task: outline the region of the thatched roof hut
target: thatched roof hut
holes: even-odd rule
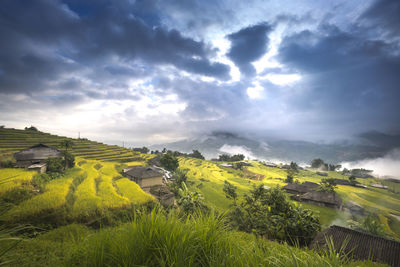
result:
[[[299,198],[300,201],[310,203],[316,205],[340,209],[342,205],[342,199],[334,192],[315,191],[311,191],[311,192],[306,193]]]
[[[294,183],[290,184],[290,183],[283,187],[284,190],[286,190],[286,192],[293,194],[304,194],[308,192],[310,192],[318,188],[320,185],[316,183],[310,182],[309,183],[308,181],[301,184],[296,184]]]

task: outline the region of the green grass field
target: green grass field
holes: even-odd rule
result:
[[[6,225],[31,224],[41,227],[50,224],[46,233],[33,238],[24,239],[8,253],[0,255],[0,265],[9,260],[12,266],[171,266],[182,263],[186,266],[352,266],[378,266],[371,263],[356,263],[344,261],[337,255],[320,255],[315,252],[257,238],[252,235],[228,230],[224,221],[216,217],[199,216],[181,220],[173,213],[166,216],[154,210],[151,214],[146,215],[137,207],[144,204],[155,201],[154,197],[146,193],[135,183],[121,176],[119,171],[128,166],[143,165],[155,155],[137,153],[125,148],[107,145],[92,141],[71,139],[75,143],[71,151],[76,157],[76,166],[65,173],[62,177],[50,181],[39,190],[32,179],[36,173],[14,168],[0,169],[0,202],[21,197],[20,201],[7,203],[0,215],[0,222]],[[285,185],[286,170],[266,167],[255,161],[244,171],[221,167],[214,162],[190,158],[179,158],[180,168],[188,170],[188,185],[193,190],[198,190],[203,194],[208,205],[222,212],[230,208],[231,203],[224,195],[222,190],[225,179],[236,186],[241,197],[250,190],[253,185],[264,184],[268,186]],[[386,232],[393,237],[399,237],[400,223],[390,213],[400,215],[400,199],[396,185],[391,185],[394,190],[367,189],[339,186],[338,191],[345,201],[354,200],[369,210],[377,212]],[[10,159],[13,153],[38,143],[58,147],[61,141],[69,138],[39,132],[9,129],[0,129],[0,160]],[[119,212],[132,207],[129,212],[139,212],[143,217],[136,217],[129,223],[121,224],[122,218],[117,218],[119,226],[107,227],[97,230],[76,223],[84,223],[90,225],[94,219],[102,219],[112,212]],[[340,211],[301,203],[319,214],[323,225],[337,224],[345,225],[350,215]],[[10,236],[9,232],[3,233],[0,228],[0,252],[6,250],[18,241],[19,237]],[[300,171],[296,180],[319,182],[321,177],[310,171]],[[371,179],[359,181],[368,185],[377,181]],[[339,173],[329,172],[330,177],[342,178]]]
[[[181,169],[188,169],[188,177],[189,185],[192,190],[199,190],[203,195],[207,204],[219,210],[223,211],[230,208],[231,201],[226,198],[222,190],[225,179],[236,186],[240,198],[243,194],[247,192],[255,185],[262,183],[270,187],[278,185],[281,186],[287,185],[284,181],[287,174],[286,170],[272,167],[268,167],[256,161],[249,161],[252,165],[246,169],[252,173],[259,174],[263,176],[262,180],[258,180],[250,179],[247,171],[240,171],[229,168],[221,167],[218,162],[213,162],[190,158],[185,158],[181,157],[179,161]],[[396,239],[400,239],[399,223],[391,214],[400,215],[400,195],[387,190],[370,187],[366,188],[361,188],[343,185],[339,185],[336,191],[343,200],[344,203],[348,201],[353,201],[364,207],[366,211],[376,213],[387,234]],[[323,227],[327,227],[333,224],[344,226],[348,226],[348,220],[352,218],[351,213],[303,203],[298,203],[316,212],[319,216]],[[300,170],[295,177],[300,182],[308,181],[318,183],[321,181],[322,176],[317,175],[315,171],[305,170]],[[330,178],[348,179],[348,177],[336,172],[330,171],[328,174]],[[367,185],[381,182],[376,179],[362,179],[358,178],[357,181]]]

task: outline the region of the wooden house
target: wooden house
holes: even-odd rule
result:
[[[56,149],[43,144],[37,144],[14,154],[16,161],[16,167],[35,169],[41,171],[45,170],[43,164],[46,164],[47,158],[53,157],[60,158],[62,153]]]
[[[153,167],[138,166],[125,170],[124,174],[139,185],[144,191],[148,192],[150,191],[150,187],[163,184],[163,173]]]

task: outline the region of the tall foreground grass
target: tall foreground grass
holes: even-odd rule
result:
[[[104,229],[96,234],[90,236],[84,241],[76,245],[64,263],[68,266],[236,266],[368,266],[375,266],[370,262],[361,262],[355,263],[332,251],[325,254],[319,254],[309,250],[291,247],[285,244],[280,244],[257,238],[252,235],[228,230],[225,225],[224,218],[211,213],[211,215],[197,215],[184,219],[180,219],[174,214],[164,215],[154,209],[150,214],[139,215],[131,222],[116,228]]]

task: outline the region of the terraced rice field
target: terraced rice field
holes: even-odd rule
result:
[[[34,145],[40,143],[60,149],[64,149],[60,145],[61,141],[66,139],[71,140],[74,144],[70,152],[76,156],[79,156],[88,159],[107,161],[128,162],[143,161],[150,159],[153,155],[137,153],[127,148],[111,145],[107,145],[102,143],[91,141],[84,139],[74,139],[36,131],[11,129],[4,128],[0,130],[0,158],[11,158],[14,153]]]
[[[0,169],[0,195],[4,193],[8,192],[20,187],[25,184],[30,184],[31,181],[33,177],[36,173],[35,171],[26,171],[22,169],[8,168],[4,169]]]
[[[240,171],[219,166],[220,163],[189,158],[179,158],[180,169],[189,169],[188,176],[189,185],[192,190],[199,190],[203,195],[207,204],[221,210],[225,210],[230,207],[231,201],[226,199],[222,190],[224,181],[226,180],[238,187],[239,198],[251,189],[253,185],[262,183],[270,187],[278,185],[282,186],[286,185],[285,181],[287,174],[286,170],[272,167],[268,167],[256,161],[249,161],[253,165],[245,168],[252,173],[263,175],[262,181],[253,180],[246,176],[247,171]],[[381,189],[371,187],[365,188],[352,187],[352,186],[339,185],[336,191],[343,200],[343,203],[353,201],[364,207],[367,211],[376,213],[388,234],[395,238],[400,239],[400,222],[390,214],[400,215],[400,194]],[[351,217],[350,213],[317,206],[309,204],[298,203],[311,209],[318,213],[322,224],[326,227],[332,224],[347,225],[348,221]],[[311,182],[319,183],[323,177],[316,174],[316,172],[307,170],[300,170],[295,177],[300,182],[310,181]],[[328,178],[348,179],[348,176],[344,176],[337,172],[328,172]],[[368,185],[381,182],[379,180],[368,178],[370,179],[356,179],[361,183]]]
[[[97,160],[89,160],[78,157],[76,160],[78,164],[75,168],[68,170],[64,177],[55,179],[47,183],[43,193],[38,194],[22,202],[8,210],[2,217],[1,220],[14,221],[27,220],[35,216],[47,215],[59,212],[62,208],[67,212],[66,216],[72,220],[76,220],[80,221],[91,218],[94,215],[101,215],[108,210],[122,209],[133,204],[137,205],[150,202],[155,199],[146,193],[135,183],[126,178],[122,178],[116,169],[118,163],[95,161]],[[31,184],[32,177],[35,172],[30,172],[20,169],[0,169],[0,177],[19,174],[15,177],[21,177],[18,183],[14,188],[8,187],[12,191],[23,183]]]

